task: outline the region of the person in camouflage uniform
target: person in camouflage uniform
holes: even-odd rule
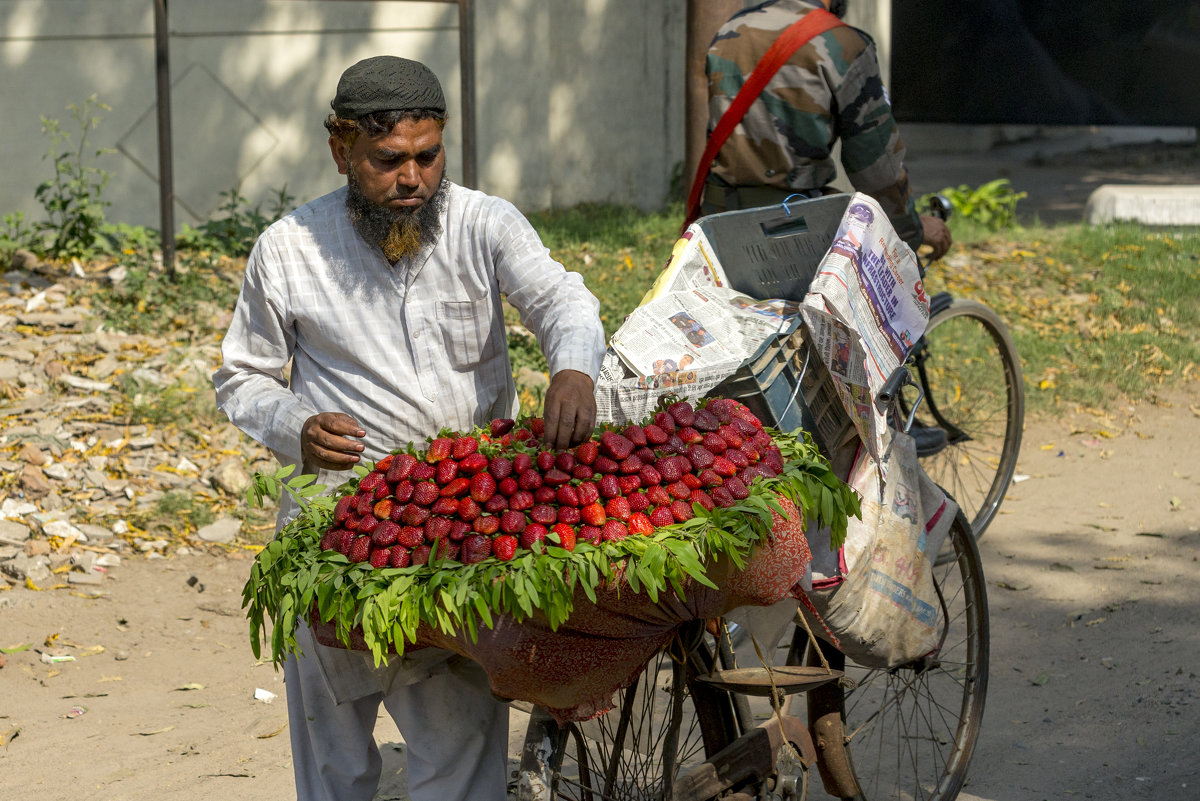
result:
[[[899,236],[915,250],[923,243],[931,246],[930,259],[941,258],[952,242],[943,220],[917,214],[903,160],[905,152],[879,68],[874,42],[864,31],[841,25],[814,38],[798,49],[771,79],[719,151],[704,189],[702,211],[708,213],[779,203],[793,193],[828,194],[838,172],[831,156],[836,141],[841,139],[841,162],[854,188],[875,198],[882,205]],[[716,125],[761,57],[784,30],[812,9],[829,6],[829,0],[769,0],[735,14],[716,34],[705,61],[709,92],[709,131]]]

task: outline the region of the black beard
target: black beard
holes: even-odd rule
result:
[[[346,204],[351,222],[355,230],[365,241],[378,245],[391,263],[415,254],[426,244],[435,241],[441,231],[440,214],[445,205],[448,183],[444,176],[433,196],[415,209],[401,208],[393,209],[376,203],[364,197],[352,166],[348,172],[348,190]]]

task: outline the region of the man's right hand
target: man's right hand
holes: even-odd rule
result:
[[[350,438],[363,438],[366,434],[354,419],[343,413],[326,412],[312,416],[305,421],[301,433],[301,448],[304,463],[322,469],[339,471],[347,469],[361,460],[359,454],[364,450],[363,444]]]
[[[932,249],[928,256],[928,261],[935,261],[941,258],[949,249],[952,243],[952,236],[944,220],[934,216],[922,215],[920,219],[922,224],[923,234],[922,245],[927,245]]]

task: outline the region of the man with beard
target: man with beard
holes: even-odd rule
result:
[[[517,401],[507,349],[501,297],[505,295],[542,346],[552,374],[544,405],[545,444],[557,451],[590,436],[597,415],[592,388],[606,346],[596,300],[577,275],[554,262],[529,223],[509,202],[453,184],[445,178],[445,99],[434,73],[418,62],[383,55],[354,64],[341,77],[327,123],[332,158],[347,185],[286,215],[262,234],[249,258],[232,323],[223,343],[223,364],[214,376],[218,405],[238,428],[326,486],[338,486],[361,459],[376,460],[409,442],[420,444],[444,427],[461,431],[516,413]],[[381,703],[393,717],[407,745],[409,794],[416,801],[505,798],[508,706],[494,699],[478,664],[437,649],[418,650],[377,669],[364,653],[319,646],[303,623],[295,634],[303,655],[286,660],[285,675],[297,796],[301,801],[371,799],[377,790],[382,762],[372,733]],[[295,504],[286,496],[280,508],[280,527],[296,513]]]

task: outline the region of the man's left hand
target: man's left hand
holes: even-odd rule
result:
[[[588,375],[574,370],[561,370],[554,375],[545,396],[543,417],[544,423],[543,443],[552,450],[564,450],[581,442],[590,436],[595,426],[596,412],[593,381]]]

